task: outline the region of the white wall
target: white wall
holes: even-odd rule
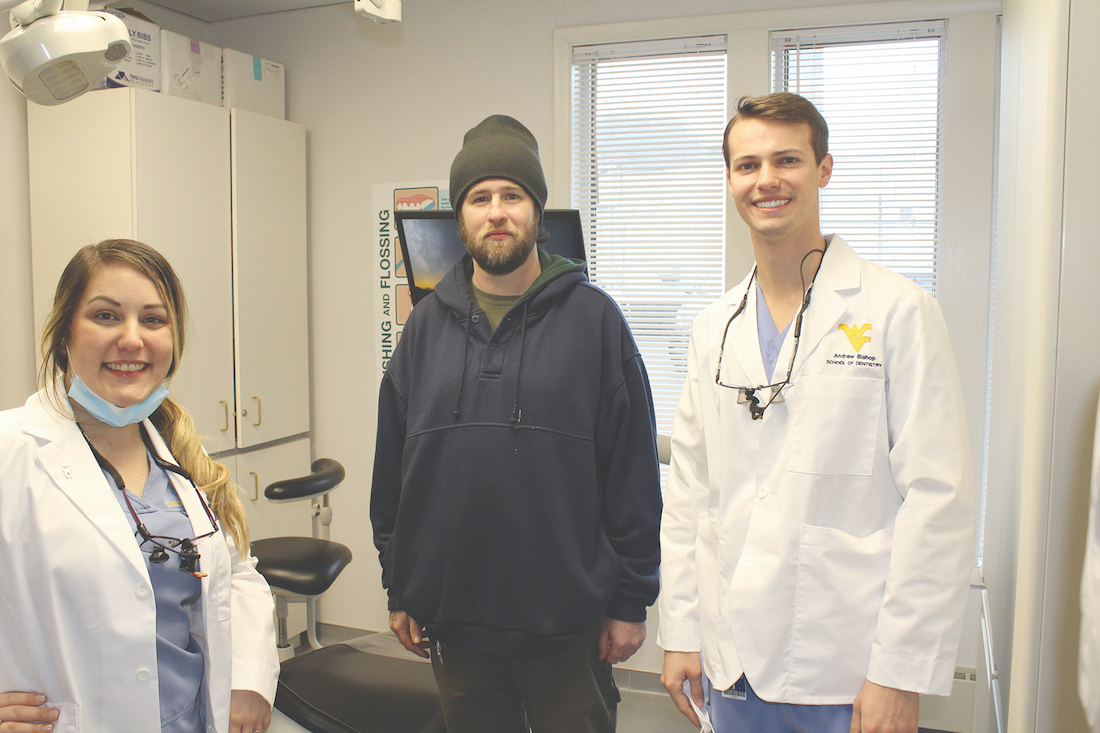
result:
[[[35,338],[33,332],[28,187],[26,101],[15,88],[4,80],[0,80],[0,130],[3,136],[0,146],[0,313],[5,313],[4,346],[0,351],[0,410],[20,406],[34,386],[34,360]],[[0,13],[1,28],[6,28],[6,14]]]
[[[1095,204],[1100,147],[1095,130],[1100,98],[1095,81],[1100,69],[1100,54],[1092,37],[1100,22],[1100,7],[1088,0],[1004,0],[1002,165],[997,314],[994,326],[994,421],[990,451],[991,496],[998,502],[988,524],[1000,535],[990,549],[988,575],[1000,628],[1012,635],[998,639],[1002,671],[1009,671],[1008,731],[1076,733],[1088,730],[1077,695],[1077,653],[1080,625],[1079,590],[1085,542],[1094,417],[1100,385],[1100,350],[1094,316],[1100,303],[1095,274],[1100,271],[1099,218]]]

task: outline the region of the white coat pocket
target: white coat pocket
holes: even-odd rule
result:
[[[57,708],[59,712],[59,716],[57,720],[54,724],[54,729],[55,733],[77,733],[85,729],[80,720],[80,712],[77,704],[70,702],[65,702],[59,703],[48,700],[45,704],[46,707],[52,707]]]
[[[792,642],[791,676],[792,694],[811,696],[846,687],[855,696],[866,677],[877,616],[883,601],[892,545],[893,529],[887,528],[863,538],[855,537],[837,529],[804,525],[801,533]],[[830,669],[829,679],[798,679],[799,670],[815,670],[814,674]]]
[[[881,379],[863,377],[808,375],[800,378],[797,384],[797,409],[792,394],[792,420],[789,463],[790,472],[870,476],[873,468],[884,387]]]

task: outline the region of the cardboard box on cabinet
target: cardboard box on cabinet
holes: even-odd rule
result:
[[[161,36],[159,26],[144,16],[131,9],[102,8],[101,12],[109,13],[121,19],[128,28],[132,51],[107,78],[103,86],[108,87],[120,87],[127,86],[159,91],[161,86]]]
[[[161,29],[161,92],[219,106],[223,104],[222,49],[171,31]]]
[[[238,108],[278,118],[285,119],[285,72],[283,64],[226,48],[223,52],[223,106],[229,108]]]

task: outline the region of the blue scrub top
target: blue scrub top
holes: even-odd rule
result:
[[[150,561],[154,547],[148,541],[141,546],[148,570],[156,605],[157,656],[162,733],[193,733],[204,730],[202,697],[203,689],[204,651],[191,634],[191,616],[201,620],[201,581],[191,573],[180,571],[179,555],[170,552],[167,562],[155,564]],[[161,468],[149,458],[149,476],[142,497],[126,491],[135,512],[152,535],[178,539],[194,537],[190,521],[165,469]],[[135,540],[141,542],[125,498],[108,472],[103,471],[135,535]]]
[[[761,353],[769,383],[773,382],[773,373],[786,335],[790,328],[790,323],[779,333],[776,328],[759,286],[756,287],[757,320],[758,336]]]

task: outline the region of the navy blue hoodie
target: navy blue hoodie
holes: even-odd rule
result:
[[[606,616],[623,621],[642,622],[658,591],[660,492],[652,399],[644,366],[622,313],[611,298],[587,281],[584,265],[539,251],[542,273],[494,331],[469,292],[470,259],[468,255],[413,309],[380,387],[371,516],[391,610],[404,610],[442,643],[503,656],[540,657],[560,651]]]

